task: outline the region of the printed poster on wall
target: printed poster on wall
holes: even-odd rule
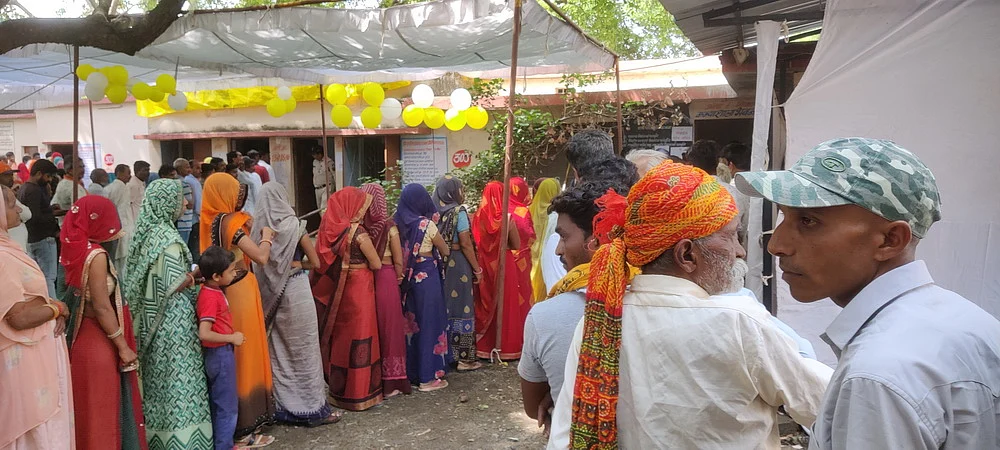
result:
[[[14,132],[14,122],[0,122],[0,154],[4,155],[9,152],[13,152],[18,153],[15,151]]]
[[[401,136],[401,159],[403,164],[404,178],[404,183],[418,183],[426,186],[433,184],[448,171],[448,157],[447,138],[443,136]]]
[[[90,183],[90,175],[93,170],[99,167],[97,163],[99,161],[103,161],[104,154],[101,149],[101,144],[84,143],[80,142],[78,149],[79,152],[78,157],[82,160],[85,169],[83,183],[85,187],[89,187]]]

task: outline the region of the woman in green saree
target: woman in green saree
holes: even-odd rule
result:
[[[213,441],[206,379],[195,317],[195,290],[191,253],[174,225],[184,208],[183,188],[179,180],[161,179],[151,183],[145,192],[126,263],[129,269],[123,285],[134,320],[138,342],[147,440],[150,448],[177,449],[212,449]]]

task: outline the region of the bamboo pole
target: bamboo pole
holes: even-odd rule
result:
[[[100,167],[98,152],[96,145],[96,138],[94,118],[93,111],[93,103],[89,98],[88,101],[89,117],[90,123],[91,135],[92,149],[94,160],[95,170]],[[76,184],[82,183],[82,180],[74,180]],[[80,162],[82,165],[82,158],[80,158]],[[74,166],[76,163],[74,161]]]
[[[326,192],[326,199],[328,200],[331,194],[330,188],[332,181],[330,178],[328,163],[328,142],[325,115],[325,109],[323,90],[323,85],[319,83],[319,101],[321,116],[321,130],[323,154],[322,164],[325,176],[326,184],[325,188]],[[317,204],[317,210],[323,210],[326,205],[321,205]]]
[[[623,141],[623,123],[622,102],[620,82],[620,60],[619,56],[615,55],[614,59],[616,83],[617,120],[617,152],[620,156],[624,150]]]
[[[513,30],[511,50],[511,66],[508,97],[508,109],[504,163],[504,180],[502,197],[502,208],[501,241],[500,246],[496,301],[497,305],[495,318],[496,328],[494,349],[490,354],[496,353],[498,361],[502,361],[500,357],[501,346],[504,302],[504,289],[506,253],[508,249],[509,223],[509,206],[511,167],[514,123],[514,110],[516,98],[516,89],[518,50],[519,38],[521,30],[521,16],[522,0],[515,0],[514,5]]]
[[[71,69],[74,79],[74,92],[73,115],[73,142],[72,153],[69,160],[75,165],[76,160],[79,153],[79,106],[80,101],[79,84],[79,78],[76,74],[76,69],[79,65],[79,46],[74,44],[73,57],[73,63]],[[72,192],[73,204],[78,200],[78,183],[74,181]]]

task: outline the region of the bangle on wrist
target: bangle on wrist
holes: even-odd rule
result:
[[[53,317],[49,320],[54,320],[58,318],[61,314],[61,312],[59,308],[54,304],[50,303],[46,303],[45,306],[49,308],[53,311]]]
[[[124,330],[122,326],[114,333],[106,335],[108,339],[112,339],[112,340],[123,335]]]
[[[272,241],[268,239],[265,239],[260,242],[260,245],[262,245],[266,243],[273,246],[273,242]]]
[[[480,267],[479,269],[474,271],[473,273],[476,275],[482,274],[483,273],[483,269]]]

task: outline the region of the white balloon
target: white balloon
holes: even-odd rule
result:
[[[471,93],[467,90],[463,88],[458,88],[452,92],[450,99],[452,107],[460,111],[465,110],[471,107],[472,99]]]
[[[99,101],[105,97],[105,93],[106,83],[105,87],[101,87],[99,83],[92,83],[88,80],[84,88],[84,92],[89,101],[95,102]],[[90,75],[97,75],[95,73]]]
[[[175,111],[181,111],[185,110],[188,104],[188,100],[183,92],[178,90],[175,95],[169,95],[167,98],[168,105]]]
[[[88,77],[87,82],[87,87],[92,85],[97,86],[92,89],[100,89],[98,90],[103,91],[108,87],[109,83],[107,76],[102,73],[98,72],[94,72]]]
[[[287,86],[280,86],[277,90],[277,96],[282,100],[288,100],[292,97],[292,93],[291,89]]]
[[[420,108],[428,108],[432,106],[434,99],[434,92],[427,84],[420,84],[414,88],[411,95],[414,105]]]
[[[384,120],[394,120],[400,117],[402,113],[402,106],[398,99],[390,98],[386,98],[380,106],[380,109]]]

